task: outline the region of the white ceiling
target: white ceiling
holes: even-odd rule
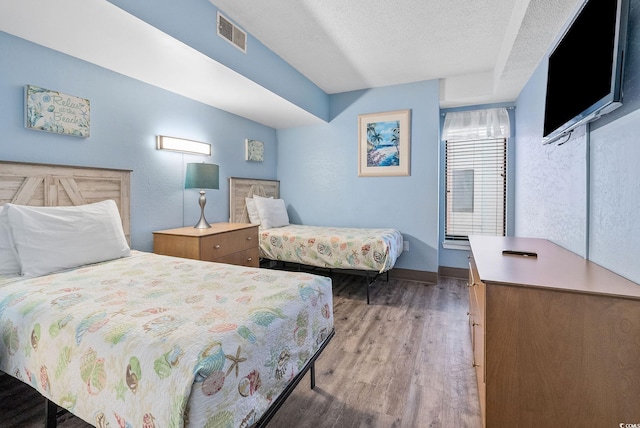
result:
[[[566,23],[584,0],[288,0],[210,0],[229,18],[260,41],[328,93],[333,93],[441,78],[441,107],[509,101],[513,102]]]
[[[582,0],[210,0],[224,14],[328,93],[333,93],[440,78],[441,107],[452,107],[514,100]],[[275,128],[283,128],[321,123],[317,117],[190,47],[104,0],[2,0],[0,7],[0,30],[207,104]]]

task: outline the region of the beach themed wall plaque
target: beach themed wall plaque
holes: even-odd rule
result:
[[[88,99],[81,98],[31,85],[25,85],[25,92],[26,101],[25,122],[26,128],[81,137],[89,137],[90,131],[90,103]]]
[[[358,121],[358,176],[410,176],[410,109],[389,112],[358,115]]]
[[[260,141],[249,139],[245,139],[245,159],[249,161],[264,162],[264,143]]]

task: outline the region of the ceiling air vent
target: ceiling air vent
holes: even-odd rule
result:
[[[236,47],[245,53],[246,53],[246,33],[238,27],[225,17],[218,12],[217,15],[217,31],[218,35],[231,43]]]

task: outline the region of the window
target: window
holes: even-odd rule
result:
[[[445,241],[466,241],[469,235],[489,235],[504,236],[506,231],[506,150],[510,127],[506,109],[487,109],[481,110],[447,113],[443,135],[445,143]]]

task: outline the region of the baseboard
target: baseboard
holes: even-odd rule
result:
[[[412,270],[408,269],[395,268],[389,271],[389,277],[395,279],[408,280],[424,282],[431,283],[437,283],[438,278],[438,274],[435,272]]]
[[[458,268],[452,267],[440,266],[439,269],[438,275],[442,277],[448,277],[460,279],[468,279],[469,275],[468,269],[464,268]]]

